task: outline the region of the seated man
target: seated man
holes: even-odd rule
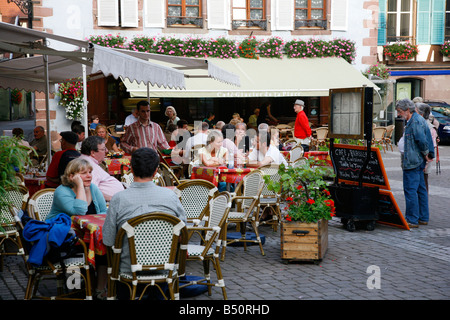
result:
[[[159,163],[159,154],[153,149],[144,147],[136,150],[132,155],[131,162],[131,169],[134,175],[134,182],[125,190],[118,193],[111,199],[103,228],[103,243],[110,247],[114,245],[117,232],[124,222],[130,219],[147,213],[156,212],[161,212],[173,215],[177,217],[186,224],[186,214],[177,195],[172,190],[162,187],[156,186],[152,180],[158,169]],[[120,269],[124,272],[131,272],[128,241],[124,238],[124,242],[121,256]]]
[[[33,129],[34,138],[29,144],[36,152],[40,161],[47,153],[48,145],[47,138],[45,134],[45,130],[42,126],[38,126]],[[32,154],[32,159],[34,156],[34,154]]]
[[[249,155],[249,162],[247,166],[252,167],[259,167],[271,164],[279,164],[283,163],[286,167],[288,165],[284,157],[280,152],[275,146],[271,145],[271,136],[269,132],[262,129],[255,137],[255,147]]]
[[[81,154],[74,148],[78,141],[78,135],[71,131],[65,131],[60,133],[61,139],[60,141],[62,150],[55,153],[52,158],[51,162],[46,173],[46,177],[45,188],[54,188],[58,187],[61,183],[61,178],[69,162],[74,159],[79,157]]]
[[[84,158],[90,162],[93,168],[92,173],[92,183],[98,186],[104,197],[107,202],[111,199],[113,195],[120,191],[124,190],[122,183],[117,179],[104,170],[100,165],[104,160],[106,153],[106,148],[104,139],[98,136],[90,136],[83,141],[81,149],[81,154],[80,158]]]

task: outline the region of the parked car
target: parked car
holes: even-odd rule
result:
[[[444,101],[432,100],[424,100],[424,103],[428,104],[431,108],[436,107],[448,108],[450,111],[450,104],[449,104]]]
[[[440,141],[440,143],[446,143],[450,142],[450,108],[449,107],[448,111],[449,113],[443,112],[448,110],[441,110],[443,109],[441,108],[432,107],[432,112],[433,116],[437,119],[439,123],[438,134]]]

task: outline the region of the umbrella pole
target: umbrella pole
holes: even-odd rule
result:
[[[44,70],[45,84],[45,93],[46,115],[46,119],[47,141],[47,169],[49,165],[50,165],[52,156],[51,151],[52,150],[51,145],[51,141],[50,120],[50,116],[49,95],[49,85],[48,64],[48,55],[43,55]]]
[[[87,98],[87,82],[86,65],[82,64],[83,87],[83,106],[84,110],[83,115],[83,124],[85,128],[85,136],[87,139],[88,135],[88,129],[89,131],[88,124],[88,112],[87,107],[88,103]],[[81,50],[82,52],[86,52],[86,48],[82,48]],[[83,58],[84,60],[87,58]]]

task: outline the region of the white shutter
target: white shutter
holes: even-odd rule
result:
[[[138,27],[138,0],[121,0],[121,26],[124,27]]]
[[[294,30],[294,0],[275,0],[275,10],[272,16],[272,30]]]
[[[97,22],[98,26],[119,26],[119,11],[118,0],[97,0],[97,12],[98,20]]]
[[[230,0],[207,0],[207,15],[208,29],[224,29],[229,30],[231,29],[230,24]]]
[[[144,27],[152,27],[165,28],[165,0],[144,0]]]
[[[331,3],[331,14],[330,29],[332,30],[336,30],[347,31],[348,27],[348,0],[333,0]]]

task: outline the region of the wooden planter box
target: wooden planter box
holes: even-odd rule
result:
[[[308,261],[319,262],[324,256],[328,246],[328,220],[321,220],[316,223],[306,223],[282,221],[281,224],[281,257],[285,262],[294,261]]]

